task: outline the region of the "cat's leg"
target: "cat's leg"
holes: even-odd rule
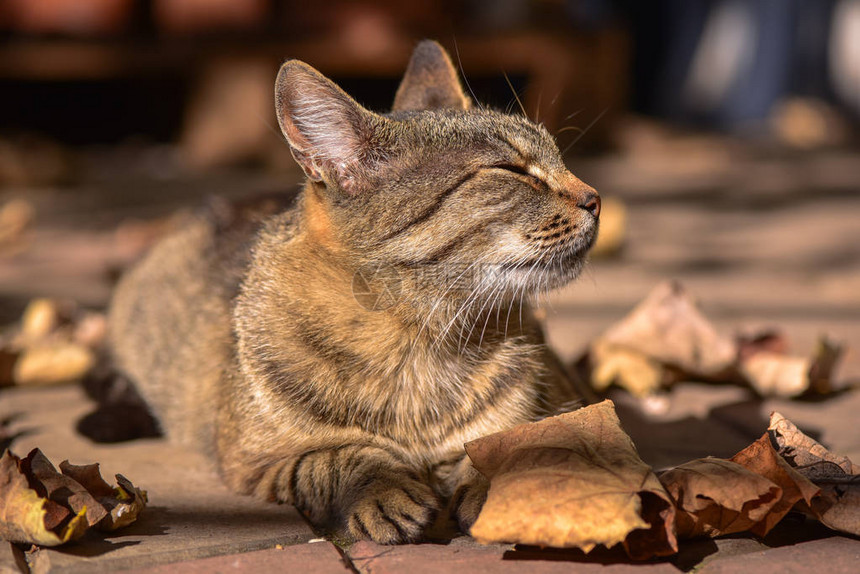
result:
[[[378,543],[391,544],[416,541],[422,538],[424,531],[434,520],[439,510],[439,500],[436,494],[416,472],[389,453],[379,448],[359,445],[349,445],[336,448],[311,451],[282,460],[267,469],[254,490],[257,494],[283,502],[293,504],[316,525],[341,530],[345,527],[349,534],[358,539],[370,539]]]
[[[461,531],[467,534],[476,520],[487,497],[490,482],[483,475],[474,468],[468,456],[464,456],[456,466],[448,479],[449,487],[453,492],[449,505],[449,511],[456,520]]]

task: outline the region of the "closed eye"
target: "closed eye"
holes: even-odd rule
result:
[[[514,164],[501,164],[494,166],[497,169],[501,169],[527,178],[532,185],[545,185],[543,181],[531,173],[524,167]]]

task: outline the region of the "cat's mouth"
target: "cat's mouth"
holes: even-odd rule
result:
[[[574,238],[567,242],[544,250],[528,258],[515,262],[508,263],[501,266],[502,271],[516,284],[540,289],[560,287],[576,278],[584,266],[587,255],[596,240],[596,232]]]
[[[573,237],[564,242],[542,250],[537,254],[523,260],[503,265],[503,269],[512,271],[555,267],[584,260],[588,252],[596,241],[597,234],[595,229],[594,232]]]

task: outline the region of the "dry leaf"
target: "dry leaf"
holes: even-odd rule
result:
[[[731,339],[721,336],[699,310],[696,304],[683,287],[678,282],[667,282],[659,285],[624,319],[609,330],[601,337],[608,342],[637,351],[662,363],[672,365],[688,373],[699,373],[714,374],[728,368],[736,359],[736,347]]]
[[[736,360],[737,352],[735,343],[730,339],[719,335],[711,324],[701,313],[692,299],[678,282],[667,282],[659,285],[629,314],[592,344],[589,353],[593,381],[599,389],[614,383],[641,397],[653,393],[673,379],[673,371],[681,371],[690,375],[712,378],[730,369]]]
[[[591,374],[592,386],[596,391],[604,391],[615,382],[635,396],[642,397],[650,395],[663,386],[664,370],[660,363],[637,351],[598,340],[591,346],[590,359],[594,366]]]
[[[811,512],[824,524],[833,529],[860,536],[860,468],[846,457],[832,454],[823,446],[803,433],[792,423],[782,415],[775,412],[771,416],[768,432],[771,439],[778,447],[778,452],[788,464],[820,488],[820,493],[812,499],[808,505]]]
[[[104,530],[113,530],[132,523],[146,504],[146,494],[121,475],[117,475],[118,487],[110,487],[100,476],[97,465],[76,466],[64,461],[61,465],[62,474],[57,471],[46,457],[37,448],[24,459],[20,459],[7,450],[0,459],[0,538],[16,542],[53,546],[78,538],[91,526]]]
[[[70,477],[82,485],[95,497],[106,512],[104,517],[94,525],[100,530],[112,531],[128,525],[135,521],[147,502],[147,493],[136,487],[126,478],[120,474],[116,475],[118,487],[111,487],[101,476],[98,463],[87,465],[73,465],[64,460],[59,466],[63,474]]]
[[[774,449],[771,444],[769,435],[765,433],[762,437],[745,449],[734,456],[730,460],[757,474],[766,478],[782,489],[782,496],[767,515],[749,530],[754,534],[763,537],[789,512],[796,503],[802,500],[808,504],[821,490],[789,465]]]
[[[687,538],[705,535],[715,537],[749,530],[764,519],[782,496],[782,489],[771,481],[735,463],[717,458],[710,457],[692,461],[660,474],[660,480],[677,505],[677,533],[679,538]]]
[[[38,298],[30,301],[22,314],[21,323],[21,337],[26,340],[40,339],[46,337],[58,327],[60,323],[60,313],[57,302],[51,299],[43,298]]]
[[[95,365],[96,359],[93,351],[82,345],[70,342],[55,342],[25,349],[15,364],[13,377],[17,385],[47,385],[63,383],[81,379]]]
[[[834,368],[842,352],[842,347],[823,338],[819,342],[815,356],[808,358],[788,355],[773,351],[762,351],[748,354],[740,359],[739,372],[759,394],[765,396],[796,397],[811,391],[820,394],[826,394],[832,391],[831,379]]]
[[[491,480],[488,499],[470,533],[481,542],[508,542],[557,547],[577,547],[587,552],[599,545],[610,547],[622,542],[631,557],[639,559],[676,553],[677,549],[673,528],[674,510],[670,500],[651,470],[638,456],[631,440],[622,429],[610,400],[572,412],[516,427],[466,444],[466,450],[476,468]]]
[[[29,486],[28,479],[21,468],[22,460],[6,450],[0,458],[0,538],[11,542],[30,543],[46,546],[55,546],[80,537],[87,530],[86,509],[74,514],[64,507],[40,495]]]
[[[46,498],[64,507],[68,508],[76,514],[84,512],[89,526],[96,524],[106,516],[107,512],[87,489],[75,480],[58,472],[55,468],[40,450],[34,448],[22,462],[19,467],[21,471],[28,479],[31,486],[41,497]]]

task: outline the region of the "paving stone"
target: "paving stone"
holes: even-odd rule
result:
[[[8,542],[0,540],[0,574],[18,574],[27,572],[27,567],[23,552]]]
[[[860,540],[841,537],[834,537],[785,547],[769,549],[710,561],[697,572],[712,574],[746,572],[783,574],[789,572],[802,572],[825,571],[829,573],[856,573],[860,564]]]
[[[411,574],[436,574],[442,572],[510,574],[549,574],[598,572],[609,574],[628,572],[671,573],[677,574],[677,568],[665,562],[631,564],[617,555],[602,560],[591,558],[578,551],[541,550],[535,549],[514,550],[512,546],[496,545],[481,546],[468,537],[461,537],[448,544],[428,544],[397,546],[383,546],[364,541],[356,544],[350,548],[349,555],[355,568],[362,574],[391,574],[407,572]]]
[[[131,570],[128,574],[213,574],[218,574],[234,572],[301,572],[305,574],[344,574],[352,572],[335,546],[327,541],[308,544],[300,544],[277,549],[270,549],[239,554],[207,558],[166,565]]]
[[[150,503],[136,523],[105,537],[94,533],[75,543],[45,551],[53,568],[65,572],[104,572],[270,548],[278,544],[285,546],[305,542],[316,536],[293,506],[271,504],[233,493],[222,484],[212,464],[201,454],[166,442],[162,439],[148,439],[110,445],[96,445],[74,431],[76,421],[93,407],[79,386],[33,389],[5,389],[0,392],[0,416],[18,414],[12,431],[26,433],[13,443],[12,451],[21,456],[38,446],[55,465],[66,459],[75,464],[100,462],[103,476],[109,480],[117,473],[121,473],[142,489],[147,490]]]

